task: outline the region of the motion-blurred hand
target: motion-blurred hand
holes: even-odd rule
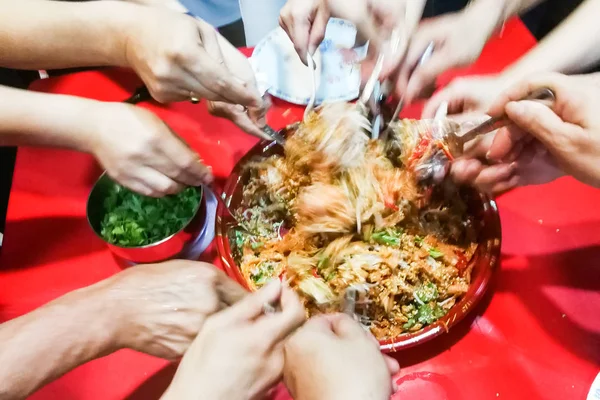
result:
[[[280,15],[280,24],[294,44],[297,52],[306,65],[306,52],[314,53],[325,36],[327,22],[330,17],[342,18],[351,22],[356,26],[358,32],[357,45],[369,41],[369,57],[365,64],[372,67],[379,53],[386,53],[385,66],[381,76],[383,80],[395,70],[403,57],[411,34],[419,22],[425,4],[425,0],[288,0]],[[393,39],[390,34],[397,28],[398,37]],[[389,43],[394,39],[395,43]]]
[[[290,334],[303,324],[305,317],[304,309],[296,294],[290,288],[282,287],[280,280],[274,280],[259,291],[248,296],[237,304],[210,317],[184,357],[170,387],[163,398],[183,400],[200,398],[213,399],[244,400],[262,399],[266,392],[281,379],[284,361],[283,344]],[[280,304],[281,311],[265,314],[265,305]]]
[[[596,74],[576,76],[571,77],[558,74],[548,74],[538,77],[533,77],[516,85],[504,93],[490,108],[489,114],[495,116],[504,113],[511,119],[512,126],[499,130],[494,137],[486,152],[487,159],[500,164],[489,167],[485,165],[476,166],[473,160],[466,160],[470,166],[458,163],[453,166],[453,175],[459,180],[472,182],[493,193],[499,192],[498,187],[504,191],[520,185],[530,185],[546,183],[567,174],[585,183],[596,187],[600,186],[600,118],[597,111],[600,106],[600,75]],[[530,101],[517,101],[534,90],[547,86],[555,92],[556,100],[552,108]],[[512,169],[512,174],[499,174],[498,169]]]
[[[369,41],[369,51],[367,57],[362,64],[364,71],[363,77],[369,76],[380,55],[383,55],[383,68],[378,78],[382,81],[390,78],[396,82],[399,67],[404,59],[413,35],[421,19],[426,1],[422,0],[354,0],[355,5],[349,8],[347,0],[326,0],[333,16],[349,20],[357,26],[358,37]]]
[[[105,168],[110,176],[121,184],[140,194],[157,197],[178,192],[186,185],[195,186],[212,182],[213,177],[209,168],[202,164],[197,154],[161,120],[151,112],[131,105],[120,103],[100,103],[91,108],[89,118],[84,122],[84,126],[89,126],[92,131],[87,148]]]
[[[402,63],[396,88],[397,92],[405,95],[405,101],[409,102],[417,98],[430,95],[433,90],[438,76],[451,69],[466,66],[476,61],[493,31],[480,14],[469,9],[458,12],[424,20],[413,35],[406,58]],[[419,59],[427,47],[432,41],[435,47],[431,58],[421,66],[418,65]]]
[[[280,13],[279,24],[289,36],[294,45],[295,49],[303,63],[308,65],[306,59],[307,53],[313,54],[321,43],[325,35],[326,26],[331,14],[324,0],[288,0]]]
[[[137,266],[126,270],[103,282],[103,299],[106,304],[113,304],[116,311],[114,318],[118,325],[117,343],[119,348],[129,348],[167,359],[179,358],[188,348],[209,317],[216,312],[235,303],[246,296],[246,291],[214,266],[206,263],[179,260],[156,264]]]
[[[490,76],[474,76],[455,79],[446,87],[431,97],[425,106],[422,114],[422,118],[426,119],[434,117],[437,110],[443,102],[447,102],[448,106],[448,114],[451,116],[458,116],[462,114],[473,113],[485,113],[502,92],[510,87],[511,83],[501,75],[494,75]]]
[[[188,100],[192,97],[203,98],[213,101],[223,101],[248,107],[261,107],[260,97],[254,87],[246,85],[245,77],[235,73],[238,71],[231,67],[242,60],[242,67],[250,68],[246,59],[236,50],[232,51],[226,47],[226,40],[208,23],[183,14],[163,9],[150,7],[140,7],[140,16],[125,33],[126,41],[125,52],[128,65],[132,67],[148,87],[154,99],[163,103]]]
[[[391,376],[399,371],[399,365],[395,360],[381,354],[378,342],[355,321],[344,314],[334,314],[314,317],[305,324],[285,345],[285,361],[284,380],[295,400],[346,399],[359,399],[388,400],[394,388]]]

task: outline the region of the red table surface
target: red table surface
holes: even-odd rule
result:
[[[488,299],[468,318],[449,333],[426,344],[397,354],[403,369],[398,376],[400,390],[394,399],[584,399],[599,368],[600,352],[600,285],[598,270],[600,259],[600,192],[569,179],[564,179],[549,185],[516,190],[498,200],[503,228],[503,252],[501,270]],[[19,149],[10,202],[4,248],[0,258],[0,319],[4,321],[21,315],[67,292],[94,283],[120,271],[108,250],[88,227],[85,218],[85,202],[90,188],[101,171],[91,156],[72,152],[42,149]],[[158,399],[175,369],[165,361],[131,351],[123,350],[79,368],[36,393],[32,399]],[[147,105],[190,143],[213,168],[217,177],[225,179],[235,163],[256,141],[226,121],[209,116],[204,106],[183,103],[165,107]],[[109,101],[124,100],[140,82],[127,71],[107,70],[102,72],[87,72],[36,82],[32,88],[40,91],[69,94]],[[534,39],[520,22],[514,21],[506,26],[502,36],[491,41],[477,63],[459,74],[481,74],[499,71],[535,45]],[[301,109],[277,101],[269,116],[270,123],[277,128],[299,119]],[[204,260],[216,262],[214,244],[203,256]],[[419,106],[407,110],[406,116],[418,117]],[[282,389],[276,396],[279,400],[289,397]],[[446,83],[456,72],[442,78]]]

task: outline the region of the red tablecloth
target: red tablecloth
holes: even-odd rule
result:
[[[598,370],[600,355],[600,277],[598,270],[600,259],[600,192],[565,178],[550,185],[517,190],[499,199],[503,230],[502,268],[492,294],[471,318],[467,319],[448,334],[420,347],[398,354],[403,369],[399,377],[400,391],[396,399],[584,399]],[[93,283],[120,271],[107,249],[88,227],[85,218],[86,195],[101,170],[90,156],[63,151],[20,148],[10,202],[4,249],[0,258],[0,319],[5,320],[19,316],[71,290]],[[174,369],[167,362],[130,351],[121,351],[77,369],[35,394],[33,399],[157,399],[168,383]],[[255,142],[228,122],[210,117],[203,106],[178,104],[165,108],[149,106],[197,149],[219,177],[225,178],[234,164]],[[104,100],[119,101],[127,97],[140,82],[127,72],[110,70],[103,72],[88,72],[37,82],[33,89],[55,93],[66,93]],[[534,45],[535,41],[520,22],[514,21],[507,25],[502,38],[492,40],[476,65],[462,72],[467,74],[496,72],[513,61]],[[272,125],[278,127],[298,119],[300,110],[278,102],[269,117]],[[211,247],[204,256],[204,260],[215,261],[215,250]],[[407,116],[417,116],[417,108],[407,110]],[[285,392],[276,397],[286,398]]]

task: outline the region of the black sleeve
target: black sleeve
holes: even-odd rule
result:
[[[11,187],[17,150],[17,147],[0,147],[0,232],[4,233],[6,222],[6,215]],[[0,84],[20,88],[26,88],[36,75],[30,71],[18,71],[4,68],[0,68]]]

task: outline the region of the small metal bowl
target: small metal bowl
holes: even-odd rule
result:
[[[176,258],[181,254],[188,244],[192,243],[199,235],[205,222],[206,213],[205,208],[205,201],[202,187],[196,188],[200,194],[200,200],[194,214],[181,230],[157,242],[143,246],[129,247],[120,246],[109,243],[101,236],[101,223],[105,214],[104,201],[110,191],[117,183],[110,178],[107,173],[103,173],[92,189],[88,198],[86,211],[88,223],[99,238],[103,240],[114,255],[121,259],[135,264],[140,263],[152,263],[166,260]]]

